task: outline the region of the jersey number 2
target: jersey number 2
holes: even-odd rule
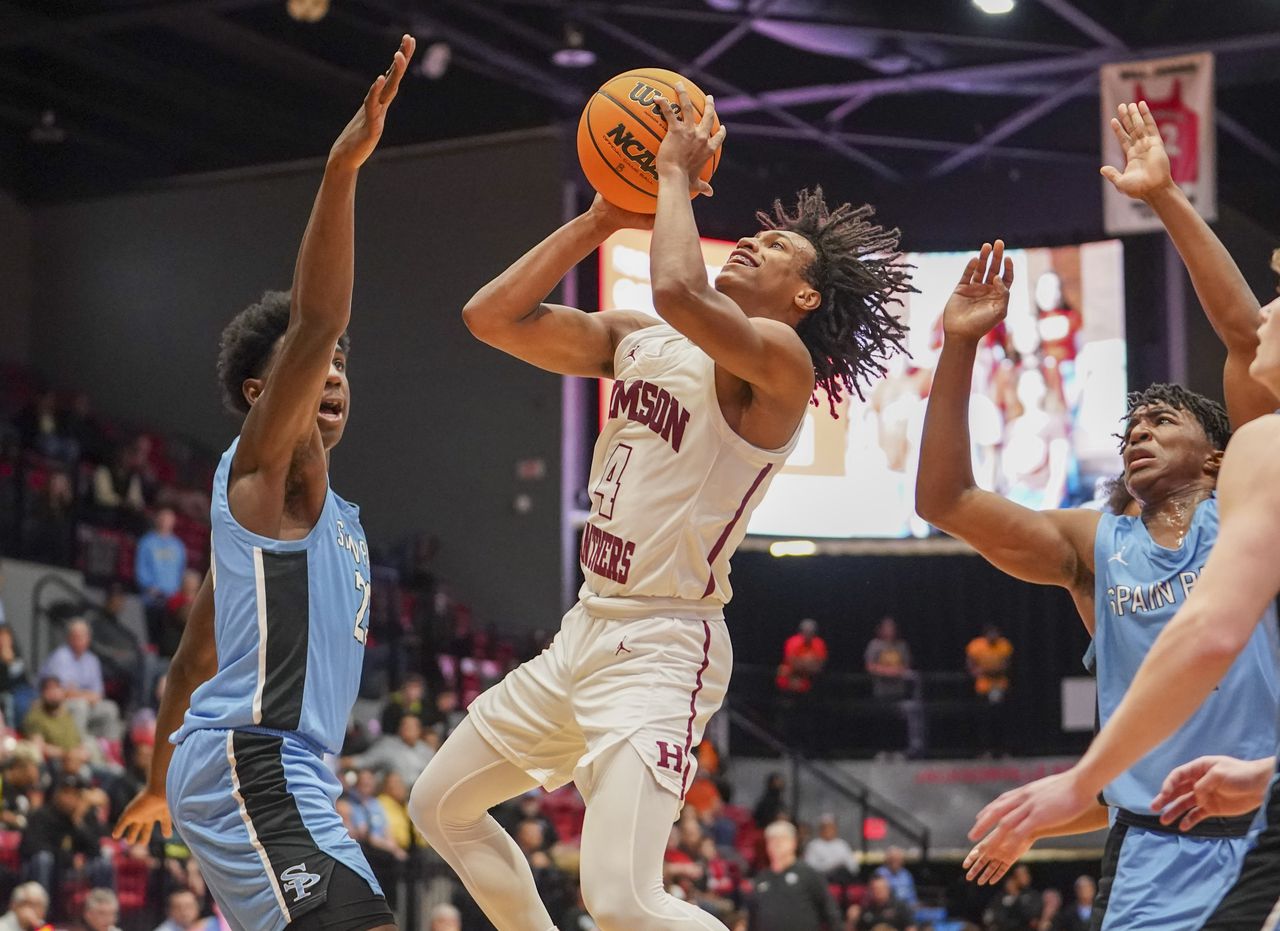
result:
[[[629,444],[618,443],[610,452],[604,467],[602,477],[592,493],[600,498],[599,513],[605,518],[612,519],[616,500],[621,488],[623,474],[628,465],[633,449]]]
[[[362,598],[355,620],[354,637],[362,645],[366,643],[368,628],[367,623],[371,597],[371,585],[357,569],[355,575],[355,585]]]

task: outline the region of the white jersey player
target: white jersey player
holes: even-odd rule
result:
[[[816,383],[835,401],[861,377],[879,374],[884,356],[898,349],[903,330],[886,306],[909,288],[907,270],[897,262],[897,234],[868,223],[869,208],[828,210],[820,192],[802,192],[796,209],[761,216],[764,232],[742,239],[712,286],[707,282],[689,192],[711,193],[696,174],[724,138],[710,135],[712,100],[698,124],[679,122],[664,99],[658,101],[670,128],[656,160],[660,184],[656,217],[623,213],[601,200],[542,242],[474,296],[463,315],[478,338],[538,367],[567,375],[614,377],[607,423],[596,446],[590,482],[592,509],[581,547],[584,587],[551,646],[481,696],[414,785],[410,814],[499,931],[549,931],[555,924],[538,897],[530,867],[517,846],[487,813],[491,807],[540,784],[550,789],[574,779],[587,802],[580,873],[586,907],[602,931],[685,931],[723,927],[709,914],[662,891],[662,854],[695,768],[692,753],[728,685],[733,658],[722,610],[730,596],[729,561],[756,506],[793,447]],[[541,302],[567,272],[617,229],[653,225],[651,268],[657,319],[634,311],[586,312]],[[696,112],[682,92],[682,113]]]

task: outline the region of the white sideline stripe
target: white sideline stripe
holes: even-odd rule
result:
[[[233,743],[234,731],[227,731],[226,752],[231,774],[234,797],[237,803],[241,817],[247,829],[251,843],[257,852],[263,865],[279,908],[286,923],[291,920],[287,904],[268,856],[258,836],[249,814],[242,794],[236,766],[236,760]]]
[[[267,643],[267,621],[265,595],[265,579],[262,548],[254,546],[253,554],[258,633],[257,682],[252,705],[253,724],[262,724],[262,704],[266,673]]]

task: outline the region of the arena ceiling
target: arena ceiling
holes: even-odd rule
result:
[[[728,171],[783,175],[798,162],[834,166],[871,185],[908,185],[953,174],[1033,162],[1096,168],[1098,147],[1097,67],[1105,62],[1205,50],[1217,53],[1221,196],[1273,226],[1280,199],[1280,1],[1020,0],[1008,15],[987,15],[970,0],[333,0],[319,22],[296,21],[278,0],[0,0],[0,184],[26,202],[45,203],[129,189],[167,177],[322,155],[405,30],[419,37],[418,66],[401,96],[384,145],[403,145],[574,121],[591,90],[612,74],[643,64],[678,69],[716,96],[734,145]],[[552,60],[568,46],[594,53],[594,65],[566,69]]]

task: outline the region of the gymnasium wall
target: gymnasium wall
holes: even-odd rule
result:
[[[362,173],[357,210],[357,265],[351,353],[353,419],[333,462],[334,487],[361,506],[372,544],[387,546],[418,530],[432,532],[441,540],[437,571],[476,610],[478,621],[547,626],[559,618],[560,381],[482,346],[461,324],[460,309],[475,289],[559,223],[561,194],[555,137],[539,132],[384,153]],[[230,317],[267,288],[286,288],[323,166],[311,162],[182,181],[128,196],[35,209],[33,215],[36,296],[31,358],[60,386],[87,388],[103,412],[197,439],[220,451],[235,437],[237,422],[221,410],[214,372],[219,332]],[[519,483],[515,463],[532,457],[546,461],[545,478]],[[511,506],[517,492],[530,493],[533,509],[521,516]]]
[[[31,213],[4,191],[0,191],[0,361],[26,364],[29,352],[31,315]]]

